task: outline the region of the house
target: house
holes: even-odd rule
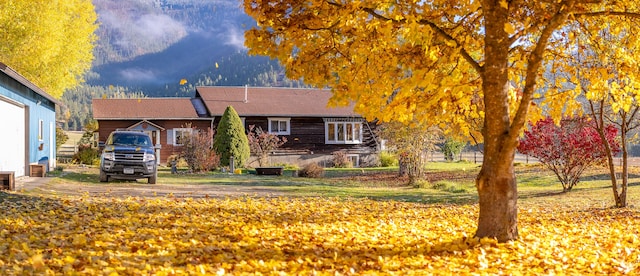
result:
[[[246,130],[251,124],[266,131],[287,138],[287,142],[279,149],[271,154],[271,163],[286,163],[302,165],[313,162],[320,163],[328,163],[333,152],[344,151],[352,160],[355,165],[373,162],[379,145],[372,127],[363,117],[353,112],[353,106],[330,108],[326,106],[332,94],[329,90],[294,88],[237,87],[221,87],[205,86],[197,88],[194,98],[128,99],[93,99],[93,114],[99,125],[99,139],[103,142],[111,131],[118,128],[135,129],[144,124],[155,131],[162,149],[159,160],[164,163],[170,155],[180,153],[179,137],[186,131],[191,131],[188,125],[201,129],[211,127],[214,131],[227,106],[233,106],[242,120]],[[258,164],[250,163],[253,167]]]
[[[212,128],[214,119],[199,116],[191,99],[187,98],[142,98],[140,99],[92,99],[93,118],[98,122],[99,127],[96,140],[104,142],[112,131],[117,129],[138,130],[146,132],[152,139],[157,148],[156,152],[158,163],[165,163],[171,155],[179,153],[181,144],[180,137],[186,132],[190,132],[192,128],[203,129]]]
[[[7,65],[0,63],[0,128],[3,133],[0,137],[0,171],[13,172],[16,177],[30,175],[32,170],[38,170],[42,173],[42,167],[37,165],[44,165],[45,170],[56,166],[56,105],[61,105],[58,101]]]

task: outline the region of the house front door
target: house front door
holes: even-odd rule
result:
[[[156,158],[156,163],[159,164],[160,164],[160,154],[161,148],[159,140],[159,130],[145,130],[144,132],[151,137],[152,143],[156,148],[155,152]]]

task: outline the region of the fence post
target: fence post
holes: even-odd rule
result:
[[[235,162],[234,157],[232,154],[230,157],[230,173],[233,174],[235,173]]]

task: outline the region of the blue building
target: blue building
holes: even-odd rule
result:
[[[43,164],[47,168],[55,168],[56,152],[56,105],[60,105],[58,101],[11,68],[0,62],[0,171],[14,172],[15,177],[30,175],[31,164]]]

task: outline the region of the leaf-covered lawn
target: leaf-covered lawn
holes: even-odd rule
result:
[[[0,200],[0,275],[57,274],[138,275],[231,274],[377,274],[536,274],[609,274],[640,273],[640,212],[635,209],[606,209],[589,206],[581,208],[566,208],[557,204],[537,204],[527,201],[520,204],[519,228],[522,240],[505,244],[472,238],[478,210],[476,205],[450,205],[319,197],[295,198],[269,198],[187,199],[169,197],[141,198],[62,197],[58,198],[30,197],[17,194],[5,194]]]

